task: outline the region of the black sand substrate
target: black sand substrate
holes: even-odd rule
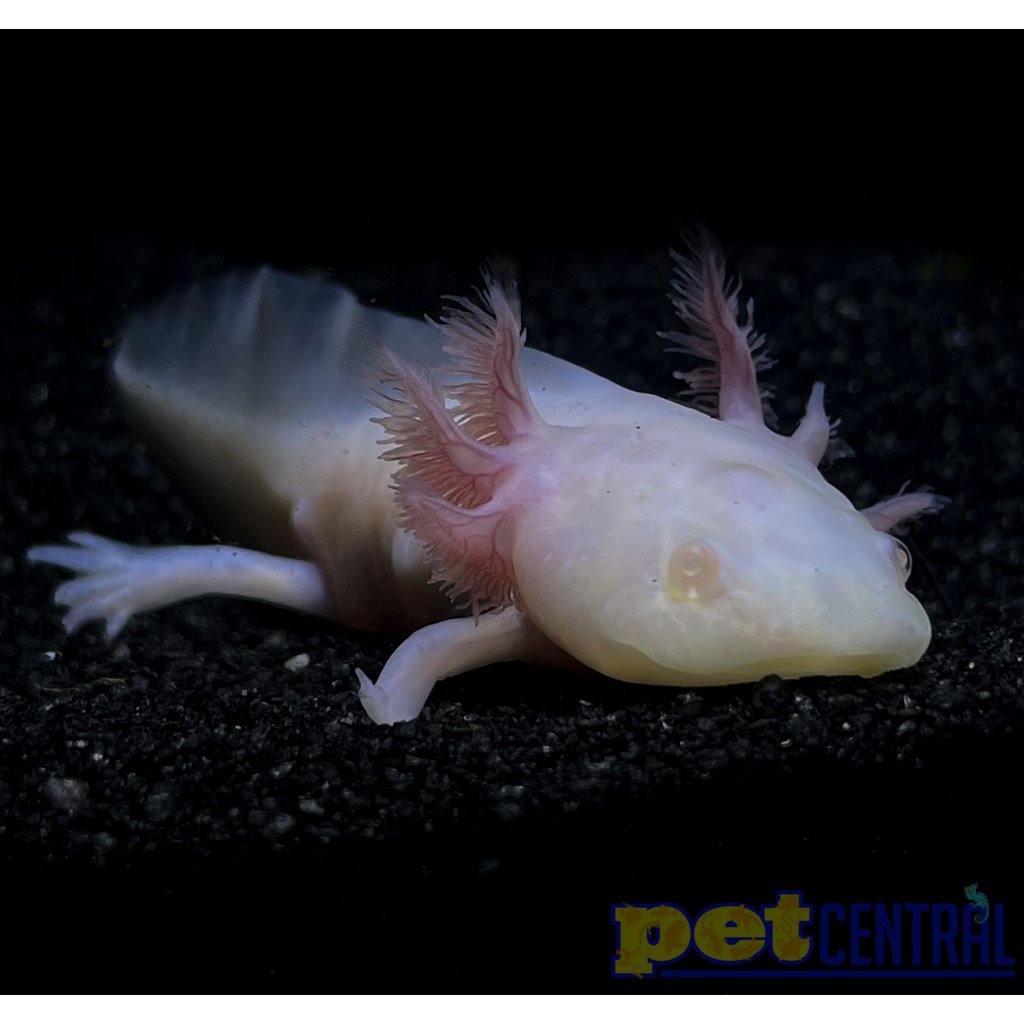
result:
[[[703,691],[642,687],[503,664],[439,684],[420,720],[388,729],[371,724],[356,699],[355,665],[375,676],[398,638],[357,634],[283,610],[212,598],[137,617],[111,647],[93,626],[68,639],[50,599],[60,573],[25,563],[25,548],[83,528],[131,543],[206,543],[225,536],[129,435],[106,385],[110,342],[126,312],[182,283],[240,260],[158,237],[90,234],[39,250],[3,269],[0,336],[3,351],[0,519],[0,913],[7,939],[6,978],[44,970],[58,989],[606,989],[640,982],[610,978],[613,903],[676,903],[694,917],[706,906],[728,902],[768,906],[780,891],[802,892],[807,903],[963,903],[971,882],[1004,907],[1007,955],[1024,955],[1019,779],[1024,706],[1022,527],[1024,271],[1019,260],[954,245],[724,239],[731,269],[741,273],[778,365],[769,375],[783,428],[794,427],[813,380],[825,381],[827,407],[858,456],[835,463],[826,476],[862,506],[912,480],[951,497],[949,508],[911,528],[916,564],[911,585],[933,617],[935,640],[920,665],[875,679],[778,679]],[[632,387],[673,396],[675,364],[654,333],[671,327],[666,244],[514,253],[530,341]],[[366,299],[416,315],[439,312],[441,295],[473,286],[475,252],[444,260],[348,255],[318,269],[348,282]],[[743,981],[725,976],[653,983],[666,988],[810,987],[811,980]],[[1014,980],[958,982],[989,990]],[[311,269],[293,252],[285,269]]]

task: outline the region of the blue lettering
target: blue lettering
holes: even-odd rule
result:
[[[833,953],[830,947],[829,922],[829,917],[834,917],[838,923],[846,920],[846,912],[844,906],[834,903],[829,903],[822,906],[820,916],[820,960],[826,966],[838,966],[843,964],[846,959],[845,951],[839,950]]]
[[[876,905],[875,930],[875,964],[880,965],[902,966],[902,934],[901,921],[902,905],[897,903],[890,906],[883,904]]]
[[[980,946],[979,966],[988,966],[990,961],[990,931],[991,921],[987,920],[983,923],[977,923],[974,919],[978,912],[976,906],[970,904],[963,906],[961,918],[961,937],[963,964],[970,967],[973,963],[972,946]]]
[[[930,905],[926,903],[910,903],[905,905],[905,909],[911,916],[911,946],[912,966],[921,966],[922,928],[922,916],[929,909]]]
[[[862,919],[869,914],[872,908],[871,904],[858,902],[850,905],[850,930],[849,934],[850,962],[851,966],[859,967],[870,966],[871,962],[870,956],[864,955],[861,951],[861,944],[870,937],[870,927],[865,926]]]
[[[949,903],[933,904],[931,926],[932,931],[931,958],[933,966],[947,965],[958,966],[958,961],[955,943],[958,930],[959,908]],[[943,959],[943,947],[946,960]]]
[[[1015,959],[1005,954],[1003,949],[1004,935],[1003,919],[1004,915],[1004,905],[998,902],[994,907],[995,959],[995,965],[1001,967],[1015,967]]]

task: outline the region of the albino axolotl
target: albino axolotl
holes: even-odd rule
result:
[[[803,419],[790,437],[766,427],[757,375],[767,362],[748,307],[741,326],[737,284],[727,283],[720,249],[706,230],[697,229],[676,261],[672,301],[685,330],[666,337],[708,365],[683,375],[703,410],[626,389],[554,356],[526,347],[516,287],[492,268],[475,299],[457,299],[434,324],[367,307],[340,286],[263,269],[200,284],[129,321],[113,364],[117,389],[142,434],[216,511],[221,527],[260,550],[223,546],[136,548],[83,532],[69,534],[69,544],[35,546],[28,557],[78,574],[55,591],[68,632],[97,619],[112,640],[136,613],[212,592],[259,599],[335,619],[349,628],[414,631],[393,653],[375,684],[358,669],[361,701],[375,723],[415,719],[439,679],[505,659],[591,669],[623,681],[684,686],[730,684],[765,676],[874,675],[917,662],[931,640],[928,616],[905,586],[910,566],[906,547],[887,532],[901,521],[940,507],[943,499],[926,492],[904,493],[859,511],[817,469],[831,441],[821,384],[814,384]]]

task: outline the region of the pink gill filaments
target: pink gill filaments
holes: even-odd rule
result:
[[[474,615],[516,604],[515,581],[511,562],[512,524],[518,503],[510,488],[502,486],[519,464],[521,452],[517,443],[544,428],[519,370],[519,351],[525,341],[516,286],[495,268],[485,268],[479,302],[451,297],[459,305],[446,308],[437,325],[445,337],[444,351],[456,359],[452,371],[468,379],[447,389],[456,404],[452,412],[445,408],[445,394],[431,373],[386,350],[381,356],[382,380],[393,392],[378,395],[374,403],[385,415],[374,419],[391,435],[380,443],[394,445],[380,457],[403,464],[394,477],[400,524],[421,540],[434,567],[433,577],[452,598],[462,598]]]

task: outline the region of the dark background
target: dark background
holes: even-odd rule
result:
[[[28,987],[40,962],[56,965],[49,987],[120,990],[603,989],[608,981],[612,901],[676,902],[692,913],[717,902],[769,903],[787,887],[814,901],[959,902],[969,882],[1006,906],[1008,936],[1019,961],[1022,950],[1019,799],[1022,672],[1020,333],[1024,326],[1014,82],[997,36],[873,35],[832,36],[524,35],[499,51],[492,36],[417,36],[412,59],[390,37],[312,36],[101,37],[61,64],[35,36],[6,63],[8,212],[0,252],[3,377],[0,386],[0,834],[10,987]],[[678,221],[695,214],[718,232],[771,340],[783,427],[791,430],[815,378],[859,458],[838,463],[828,476],[861,506],[913,479],[954,498],[944,514],[917,525],[914,587],[933,616],[937,638],[920,666],[876,680],[778,682],[703,691],[652,690],[501,665],[439,686],[421,719],[386,731],[366,721],[354,695],[353,663],[375,674],[396,640],[357,635],[277,610],[213,599],[138,618],[111,649],[90,628],[68,640],[48,599],[59,574],[23,563],[24,548],[80,527],[136,543],[208,543],[217,527],[131,440],[105,387],[109,340],[128,311],[181,282],[236,264],[319,270],[400,311],[437,314],[440,294],[466,291],[482,258],[504,252],[519,272],[531,341],[637,388],[673,395],[672,368],[653,332],[672,327],[664,294]],[[809,988],[809,981],[724,979],[711,989]],[[283,661],[309,652],[310,668],[292,675]],[[929,982],[991,991],[994,982]]]

